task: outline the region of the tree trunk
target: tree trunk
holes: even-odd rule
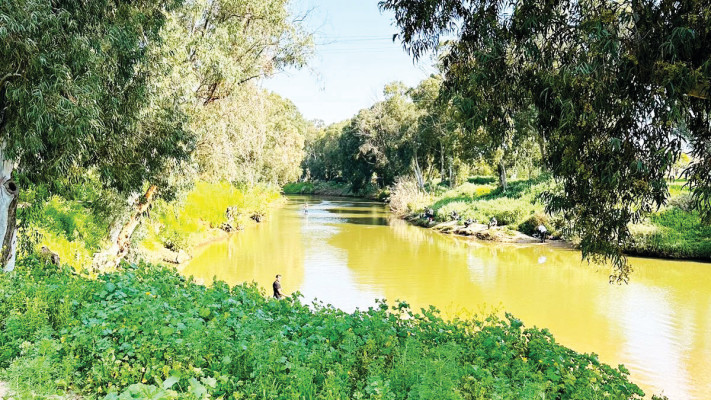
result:
[[[455,178],[453,169],[453,165],[454,161],[452,156],[448,157],[449,165],[449,171],[448,169],[449,175],[449,187],[452,188],[456,186]]]
[[[546,145],[544,137],[540,133],[536,138],[538,143],[541,154],[541,161],[544,166],[546,162]]]
[[[3,271],[8,272],[13,270],[15,266],[17,246],[17,237],[16,216],[19,191],[17,186],[12,179],[12,172],[15,166],[13,161],[7,159],[4,150],[4,145],[1,145],[0,150],[0,218],[0,236],[2,239],[2,249],[0,253],[0,261],[2,264]]]
[[[440,175],[442,183],[445,181],[446,174],[445,161],[445,153],[443,144],[441,143],[440,155],[441,155],[440,161],[441,161],[440,171]]]
[[[498,167],[499,183],[503,191],[506,192],[507,188],[506,172],[506,168],[504,164],[503,157],[499,162]]]
[[[147,211],[153,200],[157,187],[156,185],[151,185],[139,202],[129,220],[123,227],[118,236],[116,243],[119,247],[117,255],[119,260],[127,254],[130,246],[130,240],[133,233],[139,224],[143,215]]]
[[[427,182],[431,182],[432,180],[432,172],[434,164],[434,158],[430,154],[427,159],[427,169],[425,173],[425,181]]]
[[[128,253],[132,235],[140,223],[143,216],[151,205],[157,190],[157,185],[151,185],[146,192],[140,199],[129,219],[123,226],[116,237],[112,238],[112,245],[104,252],[96,254],[94,260],[94,268],[100,270],[118,266],[120,262]]]
[[[418,162],[417,155],[415,152],[414,159],[414,165],[413,165],[418,188],[423,192],[425,191],[423,175]]]

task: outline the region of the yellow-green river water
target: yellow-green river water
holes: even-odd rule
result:
[[[276,273],[282,274],[282,287],[287,294],[299,290],[306,303],[316,299],[348,311],[375,305],[374,299],[405,300],[417,309],[433,304],[447,316],[465,316],[494,310],[511,312],[527,325],[548,328],[559,342],[577,351],[598,353],[601,360],[612,365],[624,364],[631,372],[631,380],[641,386],[648,395],[663,393],[671,399],[711,399],[711,264],[636,258],[631,260],[634,270],[629,285],[608,284],[608,270],[583,263],[579,251],[544,245],[519,245],[482,242],[440,234],[410,225],[390,215],[383,204],[358,200],[311,197],[290,197],[286,206],[274,212],[265,223],[199,248],[182,273],[209,284],[214,276],[231,284],[254,280],[269,293]],[[309,203],[308,213],[302,208]]]

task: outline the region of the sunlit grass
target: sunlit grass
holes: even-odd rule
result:
[[[142,241],[142,245],[149,250],[155,250],[161,247],[165,247],[172,250],[185,249],[209,238],[204,234],[220,228],[226,223],[235,229],[244,227],[253,215],[266,215],[272,206],[281,199],[279,192],[275,187],[264,185],[249,187],[244,186],[238,187],[226,182],[218,183],[198,182],[192,190],[181,200],[169,203],[161,200],[156,202],[146,228],[146,234]]]
[[[531,235],[537,225],[544,224],[552,234],[559,235],[564,222],[561,218],[552,218],[544,213],[544,204],[539,198],[543,191],[553,188],[555,183],[548,177],[544,175],[530,180],[516,180],[509,182],[506,192],[492,183],[494,178],[475,177],[457,187],[445,190],[441,185],[429,193],[433,200],[427,205],[419,205],[416,209],[412,208],[408,211],[418,215],[427,207],[434,209],[436,221],[448,221],[454,211],[463,219],[470,218],[486,224],[493,216],[499,224]],[[676,180],[668,183],[670,195],[666,205],[660,210],[649,215],[644,223],[630,225],[631,239],[625,250],[631,254],[675,258],[711,259],[711,226],[703,224],[698,212],[693,211],[691,194],[685,180]]]

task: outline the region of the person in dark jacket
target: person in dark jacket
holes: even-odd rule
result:
[[[284,296],[280,282],[281,276],[282,275],[278,274],[277,273],[275,281],[273,283],[273,297],[276,299],[282,299]]]

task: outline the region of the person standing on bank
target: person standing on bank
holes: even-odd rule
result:
[[[273,283],[273,297],[276,299],[282,299],[284,296],[282,292],[281,287],[280,281],[281,275],[277,273],[275,281]]]

